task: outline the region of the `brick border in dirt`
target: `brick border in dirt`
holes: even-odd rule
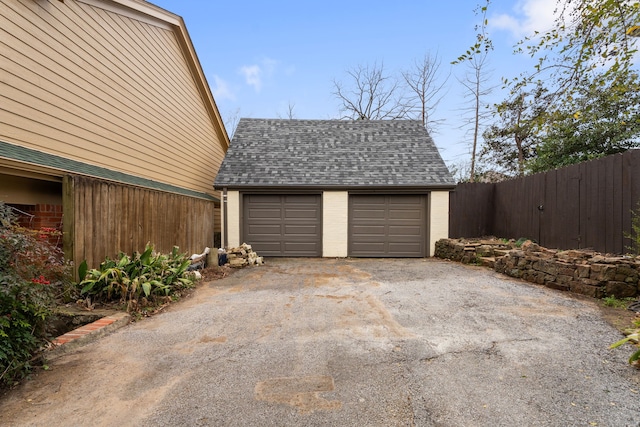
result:
[[[603,254],[588,250],[558,250],[544,248],[531,241],[527,241],[518,247],[515,241],[508,241],[492,238],[484,239],[442,239],[436,242],[435,257],[471,264],[477,264],[489,267],[500,273],[555,289],[568,291],[596,298],[614,296],[619,298],[640,296],[640,257]]]
[[[95,339],[123,326],[127,324],[131,321],[131,317],[128,313],[122,312],[110,315],[66,333],[54,339],[52,343],[53,345],[50,352],[47,353],[47,357],[69,350],[77,345],[85,343]]]

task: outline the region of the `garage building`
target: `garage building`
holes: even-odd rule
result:
[[[244,242],[252,245],[255,251],[264,256],[343,257],[427,257],[433,254],[435,243],[438,239],[448,237],[449,192],[455,188],[454,181],[431,138],[420,121],[407,120],[379,121],[243,119],[239,123],[215,181],[215,189],[223,191],[223,242],[225,246],[236,246]]]

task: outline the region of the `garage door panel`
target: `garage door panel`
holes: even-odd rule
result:
[[[309,225],[308,226],[302,225],[285,225],[285,235],[290,236],[302,235],[303,236],[316,236],[319,232],[317,226]]]
[[[359,253],[366,254],[368,255],[358,255],[361,256],[374,256],[385,250],[385,243],[357,243],[353,244],[352,250]]]
[[[386,215],[385,210],[381,209],[373,209],[369,210],[365,209],[358,209],[351,212],[352,217],[358,219],[373,219],[371,220],[384,219]]]
[[[244,241],[252,245],[254,250],[263,256],[321,256],[321,195],[244,195],[243,202],[243,211],[244,215],[242,235]]]
[[[389,218],[392,219],[404,220],[409,219],[421,220],[423,217],[423,212],[418,210],[412,209],[401,210],[395,209],[389,210]]]
[[[393,253],[395,256],[402,257],[415,257],[415,253],[420,251],[423,247],[418,243],[412,244],[414,245],[403,243],[404,244],[393,243],[389,243],[389,251]]]
[[[252,245],[259,244],[261,252],[259,254],[265,253],[280,252],[282,251],[282,246],[280,242],[275,242],[271,241],[263,242],[258,241],[254,243],[252,243]]]
[[[414,238],[419,239],[421,232],[421,227],[417,226],[406,226],[389,226],[389,234],[396,236],[409,236]]]
[[[274,196],[280,198],[286,204],[292,204],[296,205],[303,204],[311,204],[320,205],[319,201],[320,199],[319,195],[315,194],[310,194],[306,195],[300,194],[293,194],[291,195],[284,195]]]
[[[275,224],[255,224],[249,226],[248,232],[252,235],[260,236],[263,235],[273,236],[274,235],[280,235],[282,232],[282,226]]]
[[[358,225],[353,227],[354,232],[359,235],[378,235],[385,232],[385,226],[381,225],[369,224],[371,225]]]
[[[427,222],[426,217],[426,196],[422,195],[349,195],[349,255],[365,257],[426,257]]]
[[[264,208],[253,208],[249,210],[249,218],[280,218],[282,214],[280,209],[276,209],[272,208],[268,209]]]
[[[318,249],[318,245],[309,243],[299,242],[286,242],[284,245],[284,251],[292,253],[315,253]]]
[[[285,219],[313,219],[317,218],[317,214],[318,210],[316,207],[312,209],[285,209]]]
[[[277,207],[281,206],[281,200],[280,196],[276,195],[245,195],[244,198],[245,203],[249,203],[254,206],[262,206],[269,205]]]

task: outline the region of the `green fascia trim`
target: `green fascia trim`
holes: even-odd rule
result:
[[[97,166],[92,165],[31,149],[0,141],[0,156],[9,159],[51,168],[68,173],[83,175],[151,189],[219,202],[219,199],[208,194],[187,189],[143,178]]]

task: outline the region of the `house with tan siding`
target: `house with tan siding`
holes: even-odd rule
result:
[[[63,231],[64,248],[68,257],[78,262],[86,259],[91,266],[120,251],[142,250],[147,242],[155,244],[157,250],[167,251],[176,244],[185,252],[200,252],[206,246],[214,247],[215,232],[220,230],[220,196],[211,186],[229,144],[229,139],[182,18],[148,2],[131,0],[0,0],[0,200],[25,213],[30,225],[60,227]]]
[[[244,241],[249,244],[262,256],[340,257],[425,257],[433,255],[436,240],[448,237],[449,194],[455,187],[455,183],[430,136],[420,121],[402,120],[280,120],[243,118],[239,122],[229,149],[215,181],[215,187],[223,192],[223,233],[225,246],[237,246]]]

